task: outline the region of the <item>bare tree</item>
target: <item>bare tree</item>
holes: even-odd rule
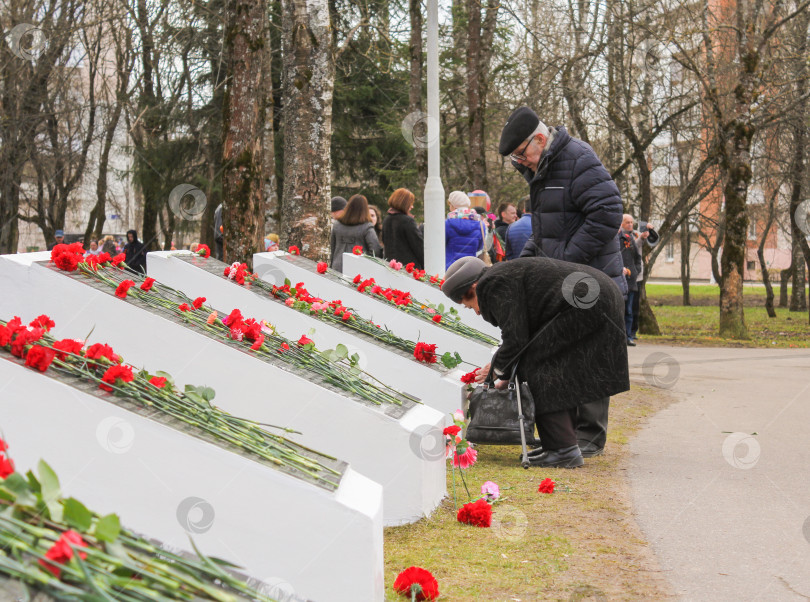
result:
[[[282,239],[285,244],[299,246],[304,254],[312,258],[327,259],[329,254],[328,242],[330,223],[329,207],[331,174],[330,145],[335,64],[334,52],[331,40],[329,12],[326,0],[286,0],[282,5],[283,75],[285,104],[283,109],[284,145],[284,184],[282,202]]]

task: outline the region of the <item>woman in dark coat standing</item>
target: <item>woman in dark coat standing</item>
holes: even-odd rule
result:
[[[357,193],[350,198],[343,213],[333,225],[330,237],[331,261],[331,267],[336,270],[342,272],[343,254],[347,252],[351,253],[356,246],[361,246],[365,255],[374,255],[382,250],[373,226],[371,222],[369,207],[366,197]]]
[[[466,257],[454,263],[447,272],[442,289],[449,298],[473,309],[487,321],[501,329],[503,342],[493,359],[493,371],[499,376],[511,373],[514,361],[525,346],[525,352],[519,356],[518,378],[528,384],[535,402],[537,427],[543,447],[542,451],[534,450],[529,456],[533,466],[573,468],[584,464],[575,430],[577,406],[629,390],[629,375],[624,324],[624,298],[615,283],[599,269],[548,258],[521,258],[487,268],[478,258]],[[478,371],[477,382],[483,382],[489,370],[489,365]]]
[[[138,240],[137,231],[134,229],[127,231],[127,243],[123,250],[125,257],[125,262],[129,269],[142,274],[146,274],[146,250],[144,244]]]
[[[423,236],[418,227],[415,220],[409,213],[414,203],[415,198],[412,192],[403,188],[394,191],[388,200],[389,210],[383,222],[382,238],[384,242],[384,257],[388,260],[394,259],[404,264],[414,263],[416,268],[424,269],[424,245]]]

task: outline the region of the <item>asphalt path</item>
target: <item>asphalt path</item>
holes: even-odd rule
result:
[[[636,517],[674,590],[682,600],[810,600],[810,349],[748,349],[672,347],[640,343],[628,351],[632,378],[635,384],[668,389],[678,400],[654,416],[631,441],[630,482]]]

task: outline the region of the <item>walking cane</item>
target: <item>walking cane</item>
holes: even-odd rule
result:
[[[524,416],[522,408],[522,403],[519,383],[516,382],[517,376],[517,362],[513,371],[512,379],[510,379],[509,388],[513,388],[516,389],[518,410],[519,423],[522,451],[521,464],[524,469],[528,469],[530,466],[530,462],[528,456],[524,424]]]

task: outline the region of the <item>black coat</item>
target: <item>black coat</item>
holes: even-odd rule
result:
[[[424,269],[424,246],[423,237],[413,217],[400,212],[388,212],[385,217],[382,228],[382,242],[384,246],[384,255],[387,260],[395,259],[403,264],[414,263],[418,269]]]
[[[513,162],[529,183],[530,191],[533,235],[524,248],[521,257],[543,256],[591,266],[610,276],[624,296],[627,291],[618,239],[618,231],[622,222],[623,206],[617,186],[590,146],[583,141],[572,138],[562,126],[556,128],[550,147],[542,154],[536,173]]]
[[[622,258],[624,267],[628,268],[631,273],[626,278],[629,291],[637,291],[638,287],[637,280],[642,268],[642,258],[633,232],[627,233],[621,231],[619,239]]]
[[[147,251],[143,243],[137,239],[137,231],[133,230],[129,230],[127,234],[133,233],[133,242],[128,242],[123,249],[125,256],[125,263],[131,270],[145,274],[146,272],[146,255]]]
[[[493,368],[500,373],[511,373],[512,362],[523,347],[542,329],[546,327],[519,358],[518,377],[529,384],[538,414],[560,411],[629,390],[629,374],[624,319],[625,303],[621,294],[610,278],[600,271],[591,267],[545,258],[520,258],[487,268],[478,281],[476,289],[481,316],[487,321],[501,329],[503,342],[493,360]],[[578,299],[580,307],[574,306]]]

